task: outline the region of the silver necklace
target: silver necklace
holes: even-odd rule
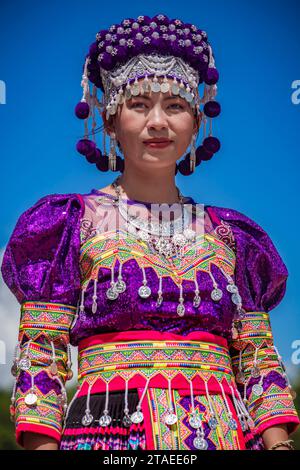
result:
[[[147,243],[150,248],[154,253],[158,253],[168,259],[174,256],[181,258],[183,257],[183,248],[188,245],[192,244],[195,240],[195,231],[186,227],[186,221],[189,221],[190,216],[187,210],[184,206],[184,197],[178,188],[177,189],[181,207],[181,216],[174,221],[147,222],[127,213],[127,206],[122,202],[121,195],[121,188],[118,183],[120,176],[111,184],[117,194],[118,199],[117,204],[120,215],[125,219],[125,226],[129,233],[133,235],[138,239]]]

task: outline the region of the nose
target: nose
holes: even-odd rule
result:
[[[167,129],[168,127],[168,122],[166,118],[166,115],[164,111],[161,106],[157,105],[159,106],[153,106],[153,107],[149,113],[148,116],[147,129],[150,130],[156,130]]]

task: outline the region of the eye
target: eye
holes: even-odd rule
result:
[[[183,107],[182,105],[178,103],[175,103],[169,106],[171,106],[171,107],[176,106],[180,107],[175,109],[184,109],[184,105]]]
[[[131,108],[134,108],[141,105],[144,106],[145,106],[145,103],[141,102],[135,102],[131,104]]]

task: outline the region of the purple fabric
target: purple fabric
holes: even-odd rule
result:
[[[80,269],[79,265],[80,233],[80,220],[82,208],[78,197],[74,194],[67,194],[63,195],[53,194],[40,199],[20,216],[8,243],[5,251],[1,268],[3,279],[20,303],[27,301],[38,301],[57,302],[75,306],[80,290]]]
[[[75,194],[59,195],[55,194],[43,197],[32,207],[22,214],[10,239],[5,252],[1,269],[4,280],[20,303],[28,300],[58,302],[76,306],[80,298],[80,225],[83,209],[83,197]],[[92,314],[93,281],[89,283],[85,296],[85,311],[80,314],[75,325],[70,333],[71,344],[77,345],[80,340],[98,333],[139,329],[151,329],[185,335],[190,332],[200,330],[223,336],[229,340],[231,336],[231,325],[235,308],[226,289],[226,280],[217,267],[212,265],[212,272],[223,292],[223,298],[218,302],[213,301],[210,296],[212,285],[211,278],[207,273],[198,271],[197,275],[202,301],[199,309],[192,306],[195,284],[191,281],[184,281],[183,286],[186,312],[184,317],[179,317],[176,312],[179,299],[179,289],[170,278],[163,279],[163,302],[159,309],[155,308],[158,288],[158,279],[152,268],[145,268],[148,281],[153,293],[149,299],[141,299],[136,291],[142,284],[142,273],[134,259],[125,262],[122,269],[122,275],[127,285],[127,290],[114,301],[106,299],[106,291],[110,286],[110,269],[102,268],[99,273],[97,295],[98,313]],[[284,295],[288,273],[286,267],[267,233],[252,220],[241,213],[232,209],[210,206],[219,218],[230,224],[235,237],[237,258],[236,265],[236,282],[239,288],[244,308],[251,311],[269,311],[277,305]],[[115,267],[115,280],[117,277],[119,261]]]
[[[264,311],[268,312],[279,304],[285,294],[288,271],[286,266],[268,234],[256,223],[251,219],[238,211],[219,207],[213,207],[219,218],[229,223],[233,231],[236,242],[236,283],[239,288],[240,294],[243,300],[243,307],[249,311]]]
[[[61,386],[59,382],[55,379],[51,379],[45,371],[40,371],[34,378],[34,385],[39,388],[43,395],[48,395],[49,391],[54,390],[57,395],[61,394]],[[32,383],[31,375],[25,371],[21,371],[18,380],[18,386],[19,384],[21,389],[22,393],[26,393],[31,387],[31,381]]]

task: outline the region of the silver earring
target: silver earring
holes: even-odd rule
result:
[[[112,133],[110,136],[110,143],[109,162],[109,169],[113,171],[116,171],[116,138],[115,133]]]
[[[193,134],[191,142],[190,159],[190,171],[193,172],[194,172],[195,168],[196,158],[196,141],[197,135],[195,134]]]

